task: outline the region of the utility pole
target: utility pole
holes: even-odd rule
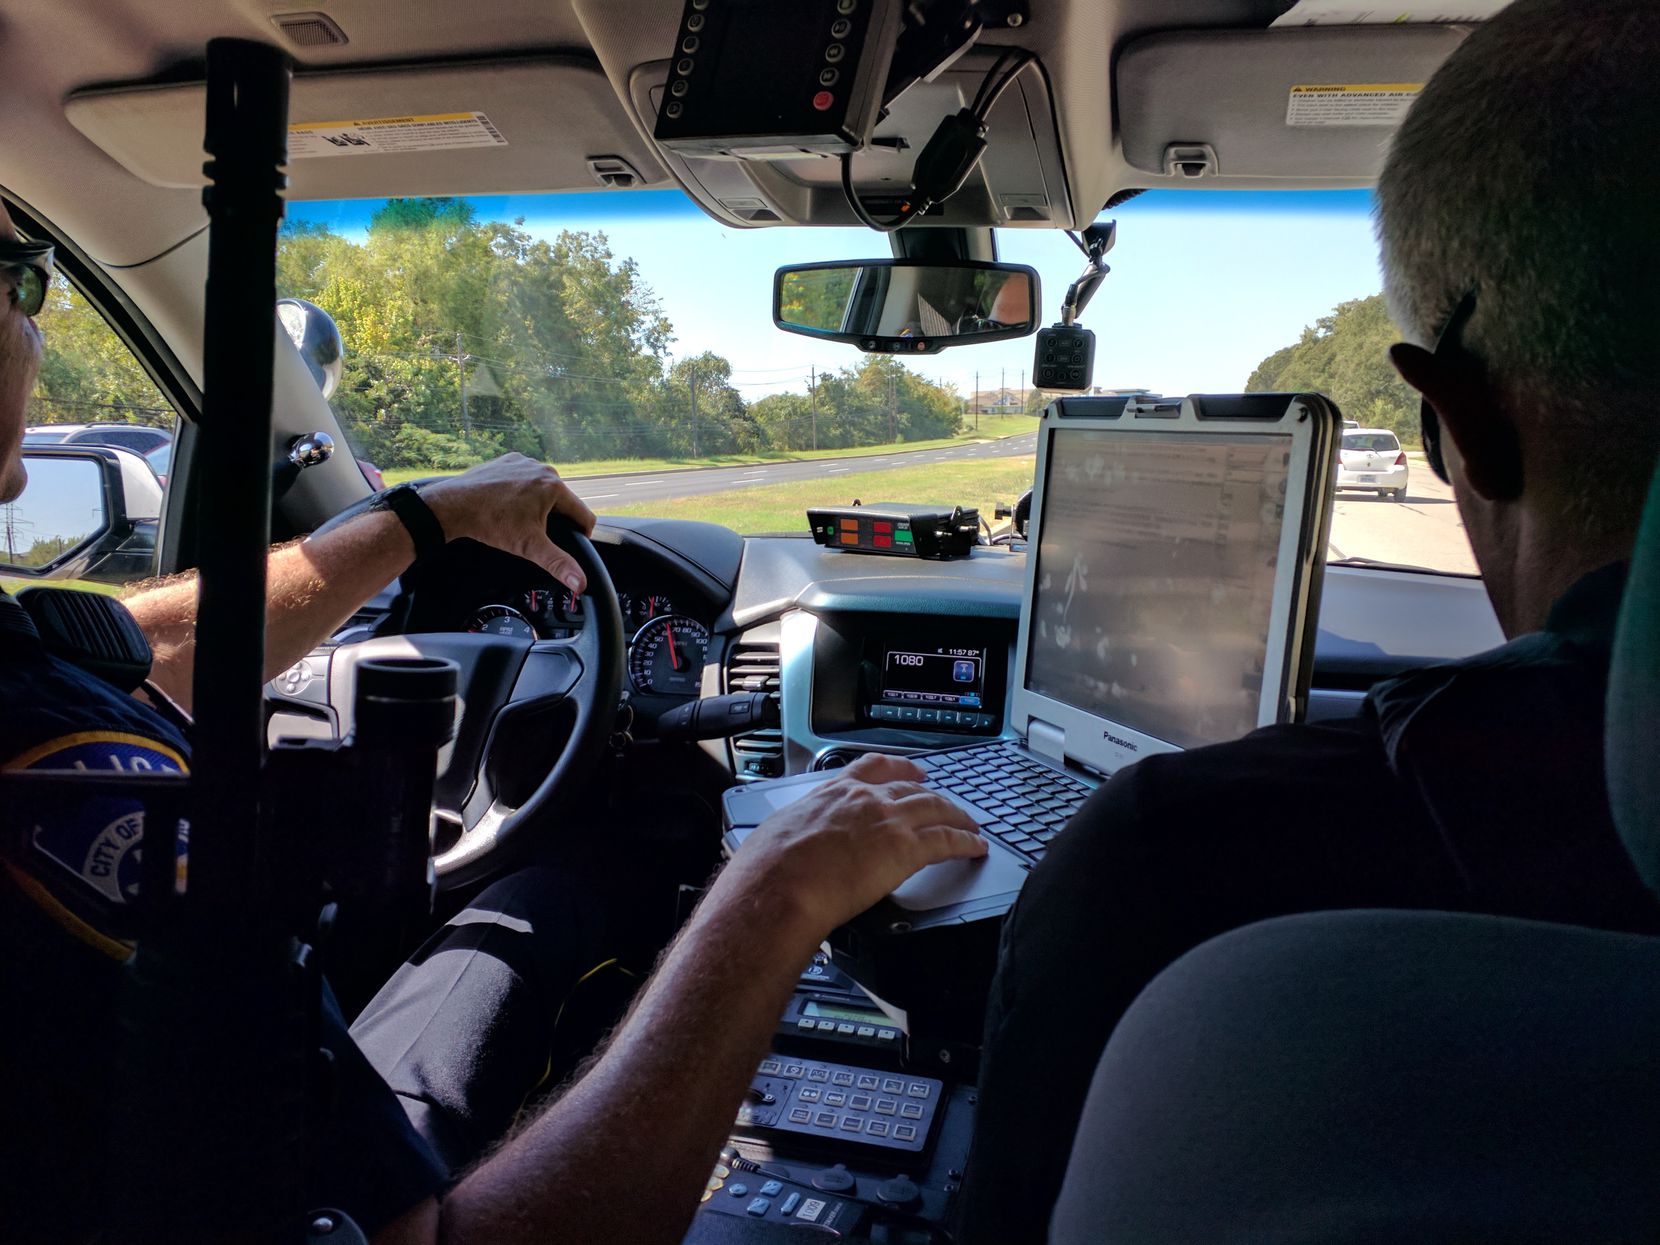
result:
[[[812,448],[815,452],[818,448],[816,428],[817,412],[816,377],[816,364],[810,370],[811,379],[810,384],[811,406],[811,428]]]
[[[459,330],[456,334],[456,357],[457,361],[460,397],[461,424],[464,433],[471,433],[471,428],[468,407],[466,376],[466,356],[463,346],[463,335]]]
[[[16,519],[16,509],[14,504],[7,504],[4,508],[4,527],[8,562],[15,565],[18,561],[16,549],[16,538],[18,528],[24,525]]]
[[[1001,369],[1000,374],[999,405],[1006,408],[1007,402],[1006,375],[1006,366]]]
[[[896,378],[890,374],[889,379],[889,414],[890,434],[889,439],[890,443],[897,443],[896,408]]]
[[[977,434],[979,428],[979,410],[980,404],[979,381],[979,373],[977,369],[975,375],[973,399],[975,420],[974,421],[974,429]]]
[[[690,368],[689,392],[690,396],[691,438],[691,451],[693,459],[698,457],[699,450],[698,423],[696,399],[697,395],[697,371],[694,363]]]
[[[1021,408],[1023,414],[1027,404],[1026,379],[1026,372],[1023,367],[1020,373],[1021,381],[1020,379]]]

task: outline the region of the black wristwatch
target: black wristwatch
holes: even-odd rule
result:
[[[419,492],[415,483],[407,482],[384,491],[377,496],[370,505],[370,510],[391,512],[400,520],[412,539],[417,560],[442,549],[448,542],[441,524]]]

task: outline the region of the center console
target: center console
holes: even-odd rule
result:
[[[903,742],[912,747],[934,746],[918,735],[946,736],[939,746],[949,746],[953,737],[999,735],[1004,721],[1012,635],[1005,623],[936,617],[898,618],[887,615],[822,616],[815,640],[812,718],[813,732],[824,737],[842,736],[877,745]]]
[[[772,1052],[758,1065],[728,1144],[712,1171],[688,1242],[729,1239],[712,1222],[701,1235],[697,1224],[712,1215],[729,1224],[735,1217],[755,1226],[756,1240],[770,1239],[765,1230],[819,1229],[841,1238],[906,1245],[943,1239],[935,1229],[949,1228],[972,1137],[975,1090],[911,1068],[905,1026],[819,954],[800,977],[794,998],[779,1021]]]

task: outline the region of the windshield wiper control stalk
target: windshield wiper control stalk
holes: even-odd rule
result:
[[[695,700],[664,713],[656,720],[657,737],[662,740],[722,738],[779,725],[781,718],[778,702],[772,694],[763,692],[726,695]]]

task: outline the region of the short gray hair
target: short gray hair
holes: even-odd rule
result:
[[[1463,340],[1562,467],[1558,487],[1585,535],[1616,534],[1635,524],[1660,443],[1660,155],[1660,5],[1651,0],[1515,0],[1459,47],[1426,86],[1396,136],[1379,183],[1377,224],[1390,311],[1406,336],[1429,347],[1467,289],[1477,288],[1477,307]]]

